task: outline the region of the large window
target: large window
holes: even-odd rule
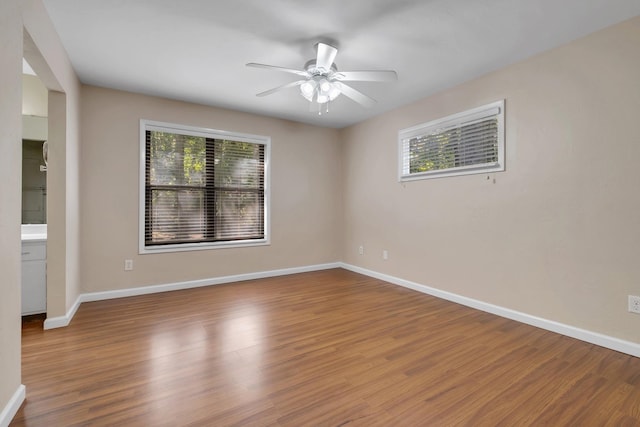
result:
[[[399,181],[433,178],[447,176],[500,171],[504,171],[504,100],[399,131]]]
[[[141,120],[141,184],[140,253],[201,249],[215,247],[264,244],[268,243],[268,172],[269,138],[231,133]]]

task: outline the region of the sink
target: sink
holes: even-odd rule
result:
[[[47,237],[47,224],[21,224],[21,233],[22,241],[46,241]]]

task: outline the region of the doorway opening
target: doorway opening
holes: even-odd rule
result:
[[[47,244],[47,160],[46,156],[48,133],[48,90],[24,58],[23,60],[22,91],[22,190],[21,238],[22,277],[21,290],[21,312],[23,316],[45,315],[47,308],[46,252]]]

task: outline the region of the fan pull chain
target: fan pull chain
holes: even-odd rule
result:
[[[326,106],[325,111],[326,114],[330,113],[329,112],[329,105],[330,101],[327,101],[324,105]],[[319,107],[318,115],[322,116],[322,103]]]

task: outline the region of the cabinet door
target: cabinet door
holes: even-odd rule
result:
[[[46,312],[46,262],[43,260],[35,261],[22,261],[22,315],[42,313]]]

